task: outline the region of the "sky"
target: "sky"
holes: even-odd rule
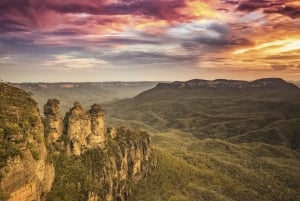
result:
[[[215,79],[220,78],[250,80],[265,77],[281,77],[287,80],[300,80],[300,1],[292,0],[0,0],[0,78],[5,81],[16,82],[48,82],[71,81],[77,82],[94,81],[162,81],[187,80],[195,78],[206,79]]]

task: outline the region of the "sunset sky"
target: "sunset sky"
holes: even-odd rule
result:
[[[130,81],[153,80],[157,81],[186,80],[194,78],[209,79],[222,78],[251,80],[263,77],[280,77],[290,80],[300,80],[300,1],[292,0],[0,0],[0,78],[7,81],[18,82],[42,81],[46,82],[67,81]]]

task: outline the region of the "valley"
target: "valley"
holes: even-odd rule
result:
[[[189,201],[193,200],[202,201],[210,200],[215,201],[262,200],[266,201],[279,200],[287,201],[300,199],[300,105],[300,90],[296,86],[281,79],[267,78],[251,82],[227,80],[193,80],[185,82],[161,83],[153,87],[143,85],[146,89],[140,93],[131,84],[127,89],[133,93],[122,100],[121,89],[116,95],[121,99],[104,101],[100,101],[105,112],[106,127],[123,127],[137,133],[141,130],[149,133],[153,151],[157,160],[156,168],[153,174],[148,175],[130,190],[132,192],[126,200],[131,201]],[[37,101],[64,93],[61,111],[77,97],[84,105],[101,99],[101,90],[89,97],[89,90],[82,89],[71,93],[65,89],[57,91],[57,86],[50,92],[39,89],[30,89]],[[65,181],[65,177],[59,177],[54,186],[54,191],[49,193],[51,200],[60,192],[60,186]],[[58,159],[63,168],[58,171],[66,171],[72,162],[66,158]],[[106,94],[114,94],[118,87],[115,88]],[[77,161],[79,168],[83,165]]]

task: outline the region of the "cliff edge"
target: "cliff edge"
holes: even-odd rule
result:
[[[41,117],[36,102],[32,99],[30,94],[20,89],[11,86],[5,83],[0,83],[0,193],[0,201],[65,201],[69,200],[76,201],[98,201],[102,200],[111,201],[126,201],[128,196],[132,193],[136,185],[149,174],[153,174],[156,165],[156,161],[150,146],[150,137],[145,131],[131,131],[125,128],[105,128],[105,113],[99,104],[93,104],[89,111],[84,111],[80,103],[75,102],[73,107],[68,111],[64,117],[60,114],[59,101],[55,99],[48,100],[44,107],[44,118]]]

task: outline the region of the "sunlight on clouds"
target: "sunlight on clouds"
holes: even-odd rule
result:
[[[55,55],[53,59],[45,62],[44,65],[58,67],[56,68],[65,69],[84,69],[98,67],[108,63],[109,62],[100,59],[89,57],[85,58],[72,56],[70,55]]]
[[[188,16],[195,17],[215,17],[217,16],[217,12],[216,12],[207,4],[201,2],[197,0],[187,0],[186,2],[187,6],[186,8],[182,8],[180,9],[180,13]]]
[[[289,38],[289,39],[278,40],[261,44],[254,47],[241,49],[234,51],[233,54],[237,55],[246,53],[252,51],[261,51],[261,53],[264,53],[269,55],[274,54],[279,54],[281,53],[290,51],[300,49],[300,39],[293,38]]]
[[[11,57],[7,56],[0,58],[0,64],[14,64],[15,62]]]

